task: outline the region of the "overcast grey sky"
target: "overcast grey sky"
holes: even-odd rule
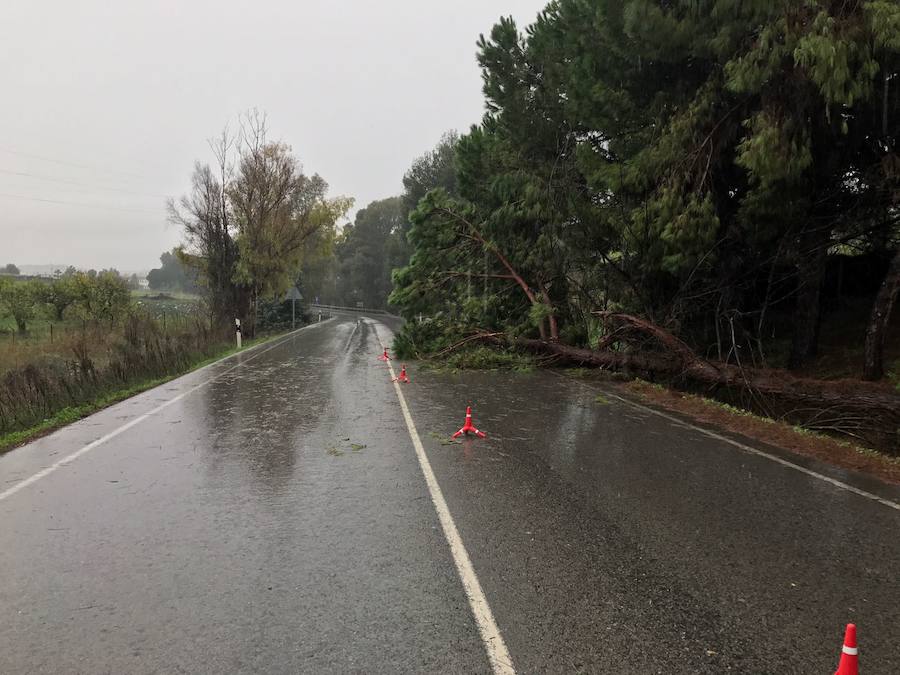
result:
[[[359,206],[400,192],[402,175],[414,158],[431,148],[448,128],[463,130],[480,119],[484,108],[474,42],[503,15],[513,15],[522,27],[531,22],[547,0],[379,0],[267,0],[248,2],[233,0],[57,0],[50,2],[5,2],[0,23],[0,250],[0,264],[71,264],[81,267],[117,267],[122,270],[148,269],[157,264],[159,254],[180,242],[180,232],[165,223],[164,198],[185,192],[194,159],[210,159],[206,140],[253,106],[268,113],[271,136],[290,143],[308,172],[319,172],[330,184],[332,193],[353,196]]]

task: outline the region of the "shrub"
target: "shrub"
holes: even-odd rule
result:
[[[79,405],[140,381],[179,374],[195,363],[216,353],[231,343],[232,333],[212,329],[201,320],[195,320],[193,325],[177,331],[164,331],[158,322],[141,313],[132,313],[125,318],[120,331],[74,336],[70,341],[57,343],[69,351],[36,353],[30,362],[0,374],[0,435],[29,428],[67,407]]]

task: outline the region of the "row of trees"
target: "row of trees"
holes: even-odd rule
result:
[[[800,368],[816,354],[822,310],[822,291],[830,259],[836,254],[866,256],[886,274],[874,298],[866,340],[865,377],[880,378],[885,331],[900,281],[900,6],[890,0],[789,2],[610,0],[554,0],[523,35],[511,19],[503,19],[479,45],[487,112],[482,122],[452,145],[453,178],[418,201],[409,238],[414,250],[410,264],[396,275],[392,301],[408,316],[422,313],[449,317],[453,324],[517,334],[534,332],[551,341],[594,345],[601,328],[591,313],[599,309],[626,312],[668,329],[701,353],[735,363],[769,364],[772,335],[790,334],[789,367]]]
[[[408,257],[405,235],[407,219],[407,213],[399,196],[375,201],[359,211],[353,223],[345,226],[335,248],[337,302],[350,306],[360,302],[366,307],[385,308],[392,288],[391,274],[394,268],[404,265]]]
[[[122,277],[114,270],[106,270],[92,274],[73,270],[53,279],[21,281],[0,279],[0,316],[13,318],[19,333],[27,332],[29,323],[38,316],[61,322],[70,316],[97,321],[114,321],[122,317],[130,307],[131,299],[128,281]]]
[[[458,138],[457,133],[451,132],[444,136],[433,150],[415,159],[403,178],[403,194],[372,202],[358,212],[353,223],[345,225],[329,242],[328,246],[320,247],[322,254],[304,265],[298,283],[305,296],[310,299],[318,297],[324,302],[353,306],[360,302],[367,308],[390,309],[389,298],[393,288],[392,273],[408,264],[411,251],[407,238],[410,226],[408,215],[429,190],[440,187],[453,191],[455,185],[454,148]]]
[[[225,133],[211,144],[218,165],[195,165],[191,193],[170,204],[170,219],[185,230],[186,246],[161,255],[161,267],[151,271],[147,279],[154,290],[190,290],[193,283],[206,295],[217,319],[230,322],[234,317],[254,319],[259,301],[278,301],[294,283],[308,301],[349,305],[359,303],[372,308],[386,308],[392,288],[392,271],[407,264],[410,255],[408,214],[429,190],[439,186],[452,190],[455,184],[454,147],[459,137],[454,133],[447,134],[433,151],[416,159],[403,179],[404,193],[397,196],[372,202],[357,212],[353,223],[337,224],[353,203],[347,198],[327,199],[325,182],[318,176],[306,177],[287,145],[266,140],[265,118],[253,113],[243,119],[240,132],[234,136]]]
[[[242,118],[239,131],[234,135],[226,131],[210,144],[216,160],[215,165],[197,163],[193,171],[191,191],[180,199],[169,203],[170,221],[183,228],[186,243],[177,253],[181,260],[196,271],[214,319],[224,323],[239,317],[252,333],[259,299],[281,297],[297,280],[303,265],[330,249],[335,237],[337,222],[351,208],[352,200],[343,197],[327,198],[327,182],[317,175],[307,176],[288,144],[268,139],[265,116],[252,112]]]

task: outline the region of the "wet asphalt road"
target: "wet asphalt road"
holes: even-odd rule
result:
[[[489,672],[489,663],[426,486],[386,368],[376,357],[391,333],[384,324],[336,319],[147,392],[0,458],[0,494],[123,425],[133,426],[0,500],[0,673]],[[412,369],[404,392],[430,462],[518,672],[681,673],[833,673],[845,622],[858,623],[862,663],[867,673],[900,673],[900,511],[617,399],[608,391],[549,372],[435,374]],[[469,402],[488,439],[449,444]],[[816,465],[809,467],[900,504],[900,491]]]

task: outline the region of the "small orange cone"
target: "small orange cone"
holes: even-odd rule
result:
[[[379,358],[379,360],[386,361],[392,360],[390,359],[392,358],[388,355],[388,351],[386,347],[383,349],[383,353]]]
[[[410,383],[410,380],[406,372],[406,366],[402,365],[400,373],[398,377],[392,379],[392,382]]]
[[[839,665],[835,675],[858,675],[858,652],[856,636],[856,625],[851,623],[847,625]]]
[[[459,437],[460,435],[472,433],[481,438],[485,438],[486,434],[478,430],[472,423],[472,417],[471,406],[468,406],[466,413],[465,423],[463,427],[453,435],[453,439]]]

